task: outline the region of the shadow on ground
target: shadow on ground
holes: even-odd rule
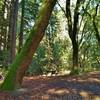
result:
[[[12,92],[7,93],[1,92],[0,95],[1,100],[100,100],[100,74],[96,72],[91,72],[93,73],[86,74],[79,76],[59,76],[45,77],[41,76],[31,77],[25,77],[23,82],[22,89],[17,90]]]

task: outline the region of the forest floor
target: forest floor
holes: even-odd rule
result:
[[[23,84],[21,89],[11,92],[0,92],[0,100],[100,100],[100,73],[98,72],[92,72],[87,74],[81,75],[71,76],[67,75],[63,76],[53,76],[49,77],[43,76],[25,77],[23,81]]]

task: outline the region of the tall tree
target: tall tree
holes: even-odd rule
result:
[[[10,65],[15,57],[16,47],[16,29],[17,21],[18,7],[18,1],[20,0],[12,0],[11,3],[10,7],[11,5],[10,10],[10,18],[9,22],[10,20],[9,24],[9,28],[8,41],[8,48],[9,52],[8,57],[8,63],[10,63]],[[10,58],[9,59],[9,57],[10,57]]]
[[[78,0],[76,0],[76,2],[74,10],[74,12],[71,8],[71,0],[66,0],[66,8],[65,11],[59,3],[58,1],[58,5],[59,5],[61,9],[64,13],[67,19],[68,27],[68,33],[72,43],[72,52],[73,50],[72,54],[73,64],[72,68],[72,72],[76,69],[78,68],[78,34],[79,28],[78,30],[79,22],[79,14],[80,16],[79,10],[81,2],[85,2],[84,1]]]
[[[5,48],[6,43],[5,45],[6,36],[5,38],[6,34],[6,29],[5,20],[6,20],[4,15],[5,15],[6,4],[7,0],[4,0],[2,7],[1,16],[2,19],[0,25],[0,50],[4,50]]]
[[[71,1],[70,0],[66,0],[66,15],[68,22],[68,33],[72,43],[73,53],[73,66],[72,70],[73,70],[78,67],[78,40],[77,35],[78,37],[78,31],[79,17],[79,9],[81,1],[82,0],[77,0],[76,2],[76,6],[74,10],[74,15],[72,18],[71,9],[70,10],[71,3],[70,5]]]
[[[23,44],[23,35],[24,23],[24,18],[25,6],[25,0],[22,0],[21,5],[22,5],[22,9],[21,14],[22,12],[21,19],[20,31],[19,38],[19,53],[21,49]]]
[[[0,55],[1,53],[0,60],[0,65],[5,66],[6,66],[6,53],[7,47],[6,49],[7,45],[7,38],[8,28],[7,30],[8,24],[8,11],[9,7],[8,0],[2,0],[2,4],[0,6],[0,19],[3,19],[1,20],[0,21]]]
[[[32,30],[31,31],[29,36],[24,46],[21,51],[17,56],[15,60],[14,60],[8,73],[7,76],[4,81],[2,85],[1,84],[1,89],[4,90],[12,90],[16,88],[20,87],[20,86],[22,82],[22,80],[26,70],[27,70],[28,67],[31,62],[33,55],[35,52],[38,46],[44,35],[46,27],[47,27],[52,11],[55,5],[57,0],[44,0],[43,3],[43,5],[40,10],[38,17]]]

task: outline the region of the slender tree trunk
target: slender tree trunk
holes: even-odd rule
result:
[[[35,52],[38,46],[44,35],[45,30],[48,24],[52,11],[57,0],[44,0],[43,2],[43,6],[42,6],[37,19],[35,24],[32,30],[31,31],[29,36],[28,39],[27,39],[25,44],[20,53],[19,53],[11,66],[11,67],[7,75],[7,76],[4,81],[2,85],[1,84],[1,89],[4,90],[12,90],[20,87],[20,86],[22,82],[22,80],[24,76],[25,72],[26,71],[28,67],[31,62],[33,55]]]
[[[5,8],[5,4],[6,0],[4,0],[3,4],[2,5],[1,12],[0,10],[1,16],[0,14],[0,19],[3,19],[1,20],[0,21],[0,51],[2,51],[2,41],[3,43],[2,39],[3,33],[4,22],[4,18]]]
[[[6,36],[6,31],[7,25],[5,23],[6,19],[4,18],[6,6],[6,1],[8,0],[4,0],[2,7],[1,15],[1,19],[2,19],[0,22],[0,50],[4,50],[5,48],[6,42],[5,44]]]
[[[21,22],[20,30],[19,39],[19,48],[18,52],[20,52],[23,45],[23,35],[24,23],[24,17],[25,5],[25,0],[22,0],[22,9]]]
[[[8,47],[9,51],[8,49],[9,52],[8,57],[8,62],[10,65],[15,57],[16,47],[16,33],[17,21],[18,7],[18,1],[20,0],[12,0],[11,3],[10,17],[9,30],[9,34],[8,39],[9,37],[8,42],[9,40],[8,45],[9,43]]]
[[[6,66],[6,62],[5,59],[6,59],[6,53],[5,52],[6,51],[6,44],[8,44],[6,42],[7,42],[6,39],[7,38],[6,35],[7,35],[7,15],[6,15],[8,12],[6,12],[6,10],[8,5],[7,5],[7,0],[3,0],[2,8],[1,8],[1,11],[0,11],[1,15],[0,15],[0,19],[2,19],[2,20],[0,20],[0,53],[1,53],[0,55],[2,55],[0,60],[0,66],[2,66],[3,67]],[[6,13],[5,12],[6,12]]]

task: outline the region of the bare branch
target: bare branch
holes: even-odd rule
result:
[[[57,2],[58,6],[60,7],[66,17],[66,12],[65,11],[58,1]]]
[[[87,23],[87,21],[84,25],[81,36],[81,39],[79,41],[79,47],[82,42],[84,37],[84,31]]]
[[[90,13],[83,9],[89,16],[92,20],[93,26],[96,33],[95,36],[96,34],[96,40],[97,38],[99,45],[100,43],[100,37],[98,28],[97,28],[95,20],[96,18],[99,5],[98,3],[95,9],[95,13],[96,14],[92,15]]]
[[[85,8],[83,7],[81,8],[85,11],[84,12],[81,19],[79,27],[79,31],[80,30],[83,20],[85,14],[89,5],[91,0],[89,0],[88,3],[87,3]],[[85,0],[84,1],[85,3]]]
[[[96,34],[96,40],[97,38],[99,45],[100,43],[100,38],[99,31],[96,25],[95,18],[96,18],[99,5],[97,3],[96,10],[96,11],[93,17],[93,23],[94,29],[96,33],[95,36]]]

